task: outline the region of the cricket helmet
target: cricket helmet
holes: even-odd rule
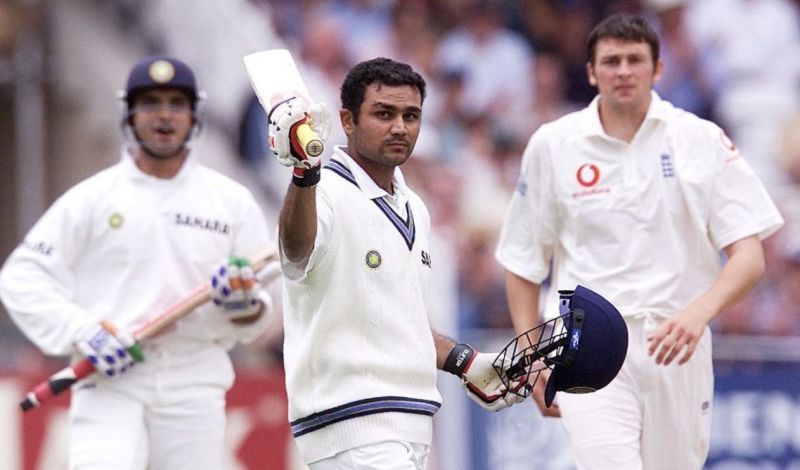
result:
[[[141,92],[152,89],[165,88],[172,88],[180,90],[188,96],[191,102],[193,115],[195,123],[190,137],[190,141],[199,131],[204,115],[205,93],[198,90],[195,75],[192,69],[185,62],[167,55],[161,54],[146,57],[138,61],[131,70],[127,80],[125,89],[119,93],[123,109],[121,126],[129,129],[130,119],[134,110],[134,104],[137,97]]]
[[[549,408],[558,390],[570,393],[589,393],[603,388],[616,377],[626,357],[628,342],[628,331],[622,316],[610,302],[595,292],[579,285],[573,290],[560,290],[560,315],[525,332],[510,342],[498,355],[494,362],[496,370],[512,394],[512,382],[524,376],[532,386],[546,367],[552,370],[546,386],[545,401]],[[508,363],[509,358],[512,366],[506,370],[501,366]]]

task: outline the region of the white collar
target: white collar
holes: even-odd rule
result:
[[[386,196],[393,197],[374,182],[374,181],[366,172],[345,150],[348,146],[340,145],[334,147],[332,158],[338,161],[350,170],[358,186],[369,200]],[[407,194],[407,187],[405,180],[399,167],[395,167],[393,174],[392,184],[396,194],[398,192]]]
[[[600,95],[597,95],[588,106],[584,108],[581,129],[582,133],[588,136],[594,135],[601,136],[607,136],[600,120],[599,109],[599,105]],[[651,90],[651,101],[644,120],[640,126],[641,129],[648,121],[655,120],[666,121],[670,110],[674,108],[669,102],[663,100],[654,90]]]
[[[126,173],[135,178],[139,178],[144,180],[161,182],[165,184],[183,179],[197,164],[196,160],[193,156],[193,152],[190,150],[187,156],[177,174],[172,178],[167,179],[159,178],[145,173],[135,164],[133,153],[133,148],[129,147],[123,146],[121,153],[121,163]]]

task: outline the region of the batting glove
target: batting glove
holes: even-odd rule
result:
[[[120,376],[132,368],[136,362],[141,362],[144,358],[142,353],[131,334],[119,332],[111,323],[104,321],[85,328],[78,336],[75,344],[80,354],[90,361],[98,373],[107,378],[114,378]]]
[[[228,262],[224,262],[214,269],[211,279],[212,301],[229,320],[238,320],[253,317],[260,313],[265,306],[265,301],[259,293],[259,286],[252,268],[248,260],[243,258],[231,257]]]
[[[495,412],[524,401],[531,391],[530,386],[522,379],[512,382],[513,391],[509,392],[498,374],[503,373],[511,366],[511,360],[506,361],[499,367],[494,364],[494,358],[498,355],[476,352],[471,346],[464,344],[458,344],[451,350],[445,363],[444,370],[452,373],[462,378],[462,384],[468,397],[487,410]]]
[[[268,117],[269,125],[269,142],[271,150],[279,162],[285,166],[294,167],[294,175],[293,182],[299,186],[313,186],[319,181],[320,171],[320,157],[324,149],[324,144],[330,132],[330,125],[327,108],[324,103],[311,105],[302,97],[290,97],[274,106],[271,110]],[[307,136],[302,140],[300,134],[306,130],[304,124],[308,124],[317,136]]]

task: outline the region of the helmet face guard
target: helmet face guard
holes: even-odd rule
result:
[[[533,387],[544,369],[552,369],[545,393],[545,405],[550,406],[558,390],[570,393],[589,393],[604,387],[618,374],[626,356],[628,340],[627,329],[623,319],[615,307],[600,295],[580,285],[574,290],[559,290],[559,316],[541,324],[519,335],[500,351],[493,364],[507,389],[512,393],[517,393],[512,385],[523,378]],[[510,367],[504,369],[503,365],[511,363]]]

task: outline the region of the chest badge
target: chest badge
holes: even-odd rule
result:
[[[369,268],[375,269],[379,268],[382,262],[382,258],[380,254],[377,250],[371,250],[367,252],[365,259],[366,263]]]
[[[112,213],[108,219],[108,224],[110,228],[115,229],[116,229],[120,228],[123,224],[124,220],[121,214],[117,213]]]

